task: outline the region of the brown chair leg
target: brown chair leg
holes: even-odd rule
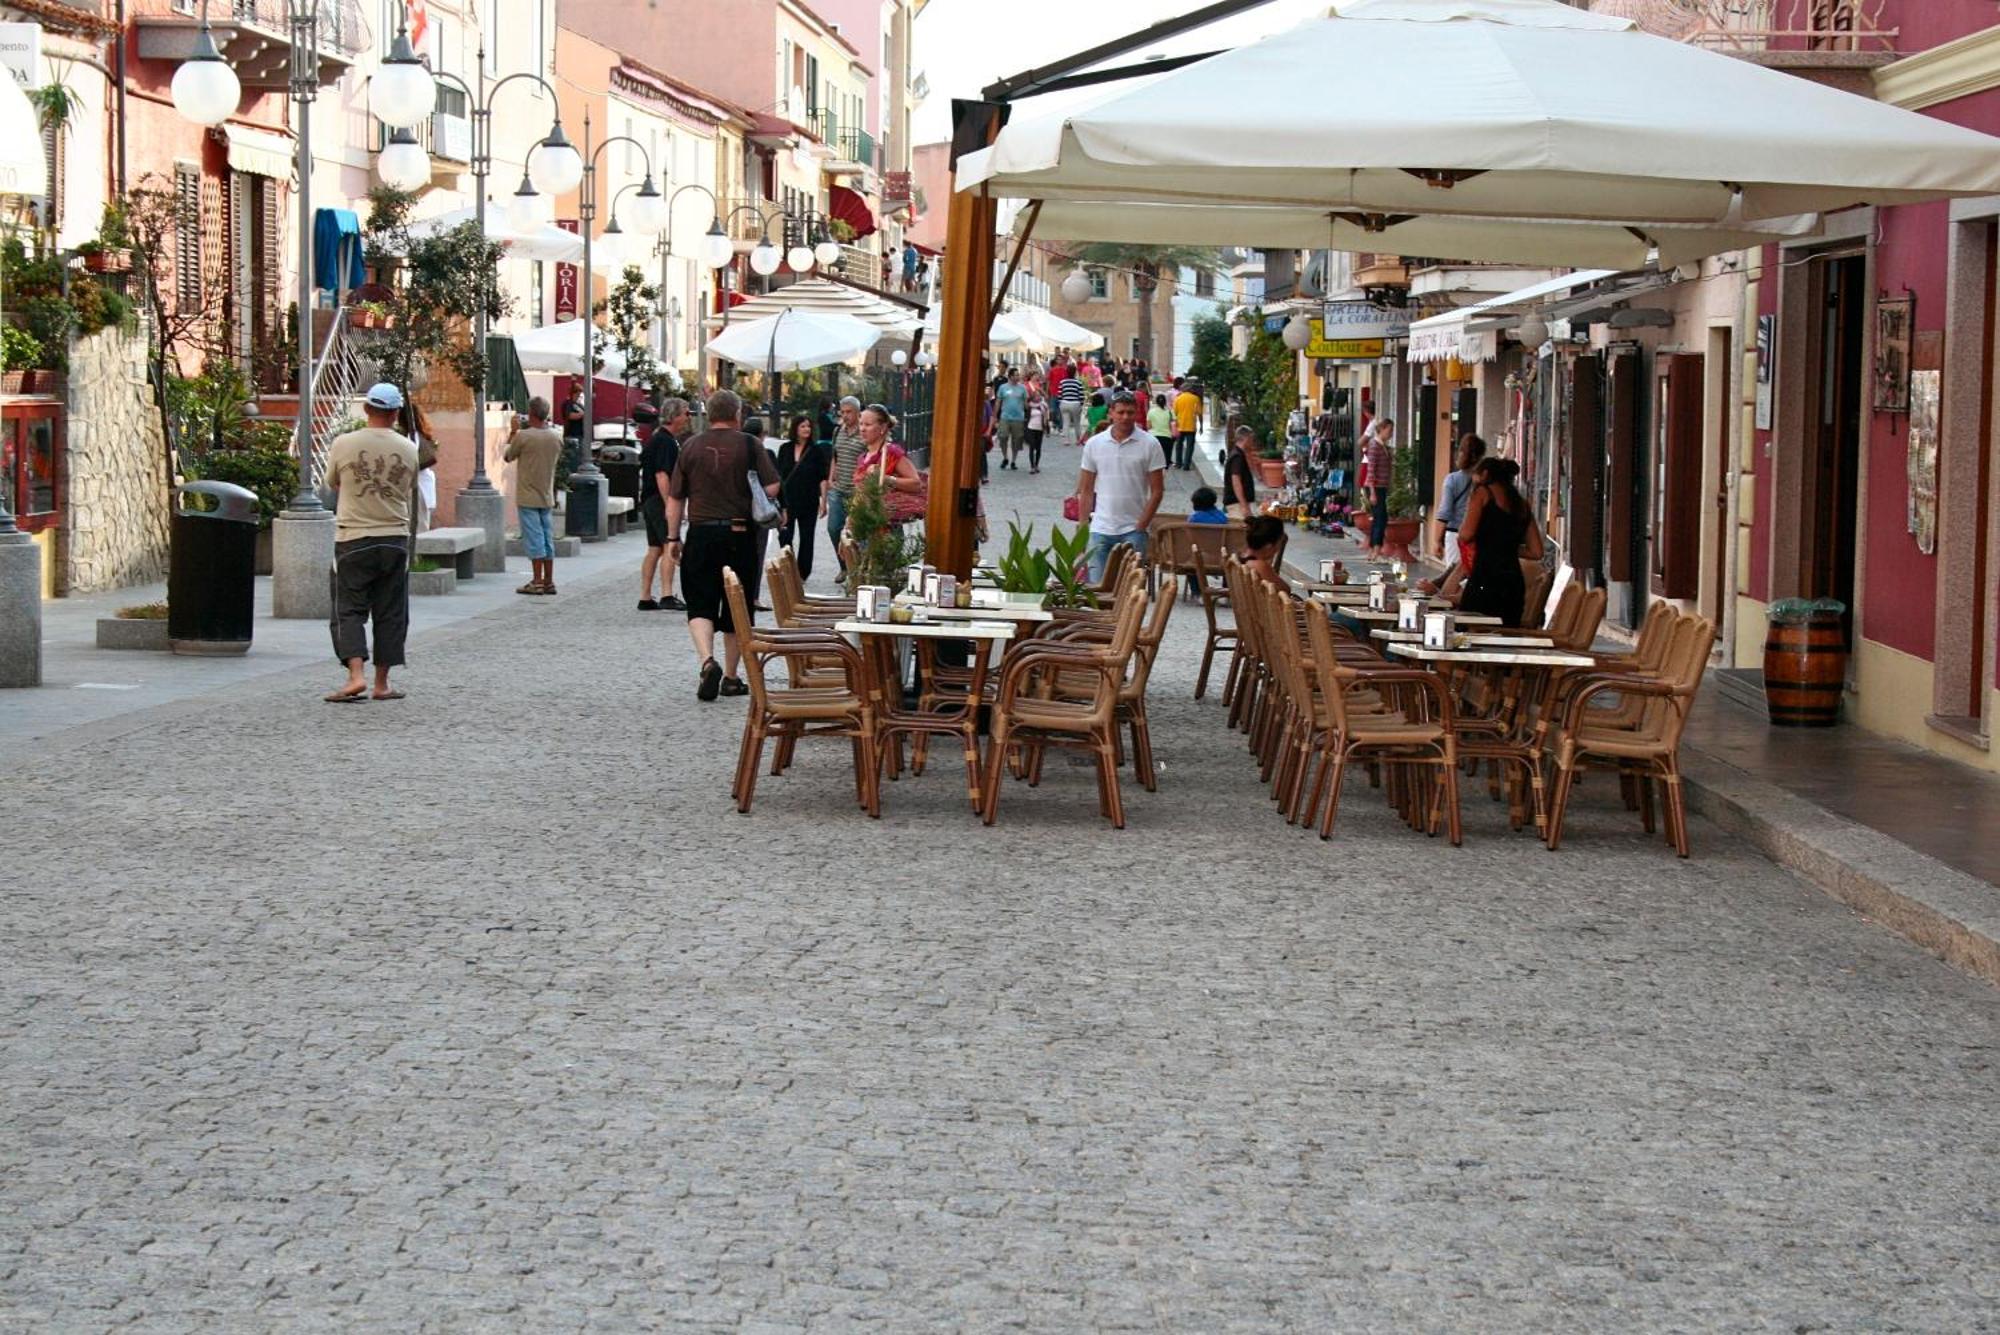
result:
[[[1448,750],[1441,768],[1443,779],[1443,800],[1445,804],[1448,837],[1454,847],[1462,846],[1462,827],[1458,773],[1455,754]]]
[[[1664,788],[1668,827],[1678,857],[1685,859],[1690,855],[1685,802],[1682,782],[1676,766],[1671,761],[1662,781]]]
[[[742,769],[739,784],[739,812],[746,814],[750,811],[759,769],[761,765],[765,730],[761,720],[753,720],[749,725],[746,737],[746,762]]]
[[[1109,816],[1115,828],[1124,829],[1125,822],[1117,768],[1113,762],[1109,749],[1100,745],[1098,752],[1098,766],[1105,793],[1105,814]]]
[[[1130,725],[1132,736],[1132,751],[1143,787],[1149,792],[1157,791],[1156,765],[1151,745],[1149,724],[1143,699],[1135,702],[1131,708]]]
[[[1204,698],[1211,669],[1216,650],[1216,642],[1212,637],[1206,641],[1194,691],[1194,698],[1200,700]]]
[[[1332,763],[1325,811],[1320,824],[1320,837],[1324,840],[1330,838],[1336,817],[1341,795],[1341,787],[1348,755],[1344,748],[1336,747],[1332,753]]]
[[[1635,776],[1639,797],[1640,811],[1644,832],[1649,835],[1656,833],[1656,822],[1654,800],[1654,781],[1650,775],[1640,774]]]
[[[1560,848],[1564,819],[1575,772],[1574,767],[1559,765],[1549,803],[1546,844],[1550,851],[1556,851]]]
[[[985,825],[991,826],[996,819],[1002,775],[1002,769],[1008,752],[1012,749],[1007,741],[1004,729],[996,728],[988,742],[981,792],[984,804],[982,819]]]
[[[756,734],[756,718],[746,717],[743,734],[739,746],[739,755],[734,777],[730,791],[731,798],[739,803],[741,810],[742,794],[746,767],[759,763],[762,757],[752,760],[752,741]]]

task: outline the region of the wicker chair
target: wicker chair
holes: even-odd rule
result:
[[[1125,825],[1117,768],[1119,702],[1147,608],[1143,573],[1129,564],[1117,598],[1118,616],[1111,637],[1099,645],[1039,639],[1015,647],[1003,663],[991,720],[991,732],[983,776],[984,822],[990,826],[997,818],[1002,765],[1010,752],[1020,752],[1021,770],[1032,787],[1039,782],[1045,749],[1052,746],[1084,750],[1096,761],[1101,812],[1119,829]],[[1087,699],[1058,698],[1051,689],[1051,681],[1065,671],[1094,674],[1095,681]]]
[[[778,776],[789,766],[797,740],[806,737],[839,737],[848,739],[854,750],[856,797],[871,817],[880,817],[880,802],[875,711],[866,686],[866,670],[859,652],[840,635],[824,628],[799,630],[754,626],[743,586],[733,571],[724,570],[725,597],[741,637],[750,702],[731,793],[741,813],[750,811],[766,738],[778,741],[771,774]],[[810,662],[817,674],[829,663],[841,664],[842,684],[774,688],[766,679],[766,664],[773,660]]]
[[[1679,744],[1715,640],[1715,626],[1704,617],[1686,616],[1675,622],[1660,673],[1616,673],[1604,675],[1572,691],[1550,751],[1555,771],[1546,842],[1551,851],[1559,849],[1568,799],[1578,773],[1586,767],[1611,767],[1639,786],[1650,833],[1651,785],[1656,780],[1664,785],[1668,834],[1681,858],[1689,855],[1684,796],[1678,766]],[[1594,696],[1611,691],[1639,705],[1628,724],[1601,719],[1591,705]]]
[[[1130,732],[1135,769],[1143,787],[1150,792],[1158,789],[1146,702],[1146,694],[1151,672],[1177,600],[1169,594],[1152,598],[1150,613],[1142,627],[1118,699],[1118,721]],[[1073,669],[1059,672],[1052,687],[1057,698],[1093,699],[1096,684],[1094,671]],[[1109,644],[1116,633],[1116,627],[1075,625],[1054,632],[1051,642]]]

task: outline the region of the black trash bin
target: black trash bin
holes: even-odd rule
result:
[[[256,543],[260,518],[256,493],[239,486],[221,481],[195,481],[181,485],[172,522],[168,586],[168,639],[174,653],[198,655],[241,654],[250,647],[253,629]]]
[[[607,481],[601,472],[594,475],[571,474],[567,490],[564,534],[586,540],[595,540],[603,536],[599,530],[601,489]]]
[[[600,468],[606,476],[610,495],[614,498],[624,497],[633,500],[635,513],[642,493],[641,486],[638,446],[626,443],[600,445],[598,455]]]

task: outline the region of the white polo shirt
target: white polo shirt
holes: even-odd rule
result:
[[[1093,512],[1090,518],[1090,531],[1095,534],[1121,534],[1137,530],[1148,500],[1150,475],[1166,471],[1167,461],[1158,439],[1137,425],[1123,443],[1113,439],[1109,426],[1088,440],[1083,447],[1080,467],[1085,472],[1095,474]]]

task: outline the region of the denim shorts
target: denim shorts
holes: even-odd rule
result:
[[[551,559],[555,556],[554,547],[551,509],[544,507],[518,507],[523,555],[531,559]]]

